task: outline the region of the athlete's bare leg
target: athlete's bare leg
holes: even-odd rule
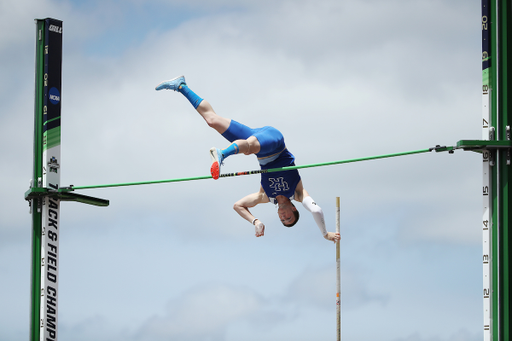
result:
[[[196,109],[210,127],[211,127],[221,134],[223,134],[229,127],[231,120],[220,116],[216,114],[211,105],[207,100],[203,100]]]
[[[231,120],[220,116],[216,114],[211,105],[207,100],[203,100],[196,109],[210,127],[211,127],[221,134],[223,134],[229,127]],[[242,153],[246,155],[249,155],[258,153],[260,149],[260,144],[256,137],[252,136],[247,139],[241,139],[232,142],[237,144],[239,149],[238,153]]]

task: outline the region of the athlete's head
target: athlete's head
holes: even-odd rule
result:
[[[284,226],[288,227],[292,227],[293,226],[298,222],[299,218],[299,212],[290,200],[287,203],[279,205],[278,212],[279,219],[280,219]]]

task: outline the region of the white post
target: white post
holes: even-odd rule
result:
[[[487,150],[482,150],[483,160],[483,215],[482,220],[483,264],[483,309],[484,341],[488,341],[492,340],[492,261],[491,252],[492,224],[492,217],[491,213],[493,200],[491,191],[492,181],[492,165],[495,161],[492,157],[491,151]],[[490,126],[490,90],[488,86],[488,73],[484,73],[487,79],[484,80],[483,93],[483,140],[491,140],[490,135],[494,133]]]
[[[337,269],[336,286],[337,293],[336,294],[336,313],[337,335],[337,340],[341,341],[341,277],[340,254],[340,240],[336,244],[336,265]],[[336,232],[340,234],[340,197],[336,197]]]
[[[493,193],[491,192],[492,184],[492,167],[496,160],[493,159],[493,153],[489,150],[482,150],[483,161],[483,202],[482,232],[483,250],[483,331],[484,341],[490,341],[493,339],[492,330],[492,268],[492,252],[491,248],[492,238],[492,213]],[[492,68],[497,66],[491,66],[490,51],[491,31],[489,27],[491,20],[490,6],[490,0],[482,0],[482,114],[483,118],[482,123],[482,140],[494,140],[495,136],[490,136],[495,134],[491,123],[491,82]]]

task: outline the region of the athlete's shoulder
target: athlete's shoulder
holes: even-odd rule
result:
[[[260,203],[266,203],[270,202],[270,200],[265,191],[263,187],[260,184],[260,188],[258,193],[260,201]]]

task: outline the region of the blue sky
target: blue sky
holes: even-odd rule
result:
[[[480,2],[476,1],[230,1],[8,1],[0,3],[0,113],[1,117],[0,154],[3,159],[0,202],[0,307],[0,340],[28,339],[30,276],[30,215],[22,194],[28,189],[32,166],[35,18],[53,17],[64,21],[62,109],[62,185],[88,185],[208,175],[210,163],[208,151],[211,146],[225,147],[226,141],[208,127],[181,94],[153,90],[160,81],[184,74],[191,89],[211,103],[218,114],[255,126],[273,125],[284,133],[288,146],[300,165],[452,145],[463,139],[479,139],[481,117]],[[290,230],[281,226],[272,204],[257,206],[253,213],[268,226],[264,238],[255,238],[253,227],[232,210],[233,202],[259,189],[258,175],[237,178],[82,191],[112,201],[107,209],[67,202],[61,205],[59,308],[59,336],[61,340],[217,340],[332,340],[335,336],[335,247],[323,239],[311,216],[298,204],[302,221]],[[473,341],[482,339],[481,161],[477,153],[458,151],[454,154],[436,153],[301,170],[305,188],[323,209],[329,231],[335,228],[335,197],[342,197],[343,338],[347,340],[418,341]],[[255,157],[234,156],[226,161],[225,172],[258,169]]]

